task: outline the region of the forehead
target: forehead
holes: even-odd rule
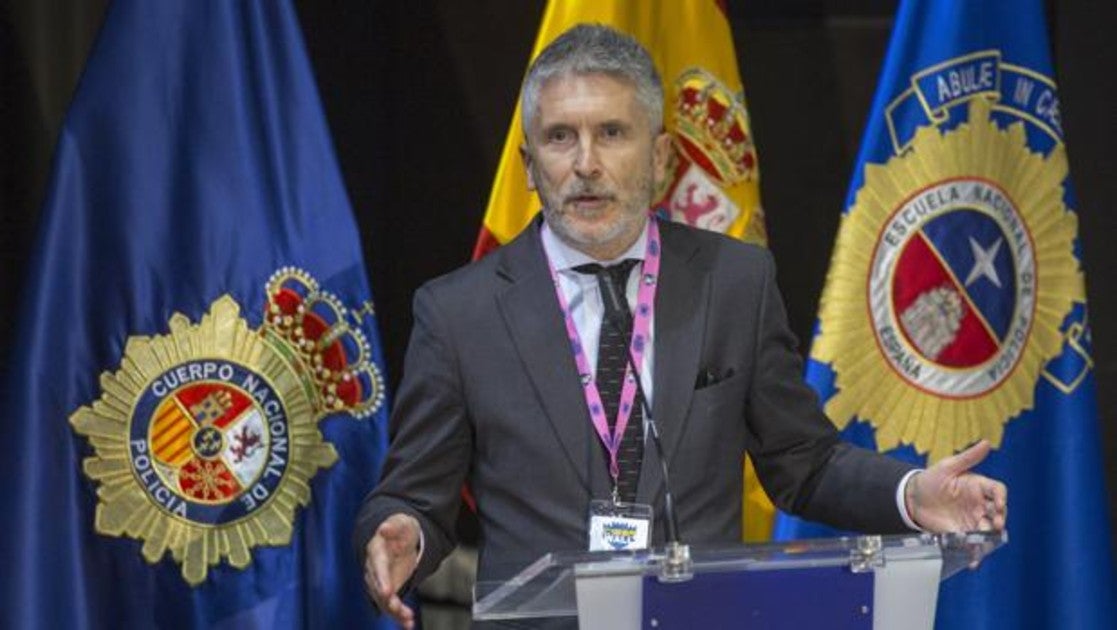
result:
[[[635,121],[642,118],[635,86],[627,80],[606,74],[581,74],[569,73],[550,78],[539,88],[537,124],[543,126],[561,122],[570,123],[611,119]]]

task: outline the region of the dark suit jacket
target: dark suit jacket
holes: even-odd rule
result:
[[[381,520],[398,510],[417,516],[427,544],[416,577],[426,577],[451,549],[461,483],[468,482],[476,499],[483,536],[478,580],[506,579],[547,551],[586,549],[589,499],[609,497],[610,485],[603,448],[592,428],[541,244],[538,219],[515,240],[480,261],[424,285],[414,297],[414,326],[391,423],[391,446],[380,485],[370,494],[359,515],[355,536],[359,556]],[[779,508],[849,529],[877,532],[906,531],[894,502],[897,485],[909,466],[841,443],[813,393],[802,381],[802,367],[775,282],[774,264],[768,251],[713,233],[661,221],[663,256],[655,309],[653,413],[663,439],[683,540],[692,544],[728,543],[740,540],[741,462],[746,449],[753,457],[762,483]],[[663,476],[653,448],[646,450],[636,500],[656,506],[655,541],[662,541]]]

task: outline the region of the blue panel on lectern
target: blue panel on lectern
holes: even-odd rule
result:
[[[846,566],[698,574],[690,581],[670,584],[660,583],[655,575],[644,578],[642,628],[657,630],[711,628],[788,629],[820,628],[856,630],[871,630],[872,624],[873,572],[853,573]]]

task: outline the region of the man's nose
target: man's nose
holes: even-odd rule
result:
[[[575,157],[574,170],[575,174],[580,178],[585,179],[597,179],[601,174],[602,171],[597,149],[592,139],[585,138],[580,141],[577,153]]]

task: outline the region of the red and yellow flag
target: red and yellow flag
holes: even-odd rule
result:
[[[587,3],[574,0],[550,0],[545,11],[531,57],[567,29],[579,23],[602,23],[632,35],[650,51],[662,76],[666,98],[664,120],[667,131],[674,135],[674,149],[669,172],[673,174],[656,193],[655,212],[674,220],[725,233],[755,243],[766,244],[763,214],[759,201],[758,166],[729,24],[722,1],[714,0],[601,0]],[[538,198],[528,189],[526,174],[517,150],[523,142],[520,107],[516,106],[473,257],[478,258],[514,238],[540,209]],[[769,539],[774,510],[757,481],[750,462],[745,461],[744,524],[745,540],[758,541]]]

